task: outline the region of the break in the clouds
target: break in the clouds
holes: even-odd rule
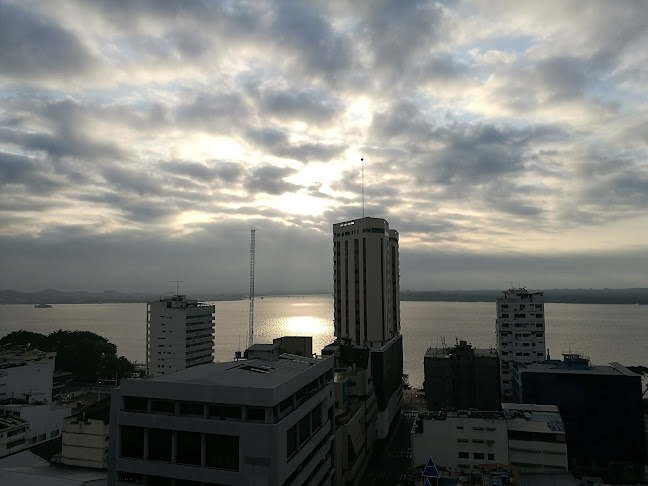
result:
[[[64,289],[170,290],[169,279],[187,280],[187,291],[237,291],[246,289],[249,227],[257,227],[257,287],[265,292],[331,288],[331,223],[361,216],[364,160],[364,213],[385,218],[401,233],[402,289],[503,287],[513,280],[534,288],[646,286],[648,239],[648,87],[648,4],[637,0],[618,4],[606,1],[492,2],[278,2],[156,1],[110,2],[1,0],[0,9],[0,287],[33,290],[49,287]]]

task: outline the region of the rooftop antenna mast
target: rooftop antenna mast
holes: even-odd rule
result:
[[[364,219],[365,215],[365,207],[364,186],[364,159],[365,158],[361,157],[361,164],[362,168],[361,173],[362,174],[361,178],[362,184],[361,182],[362,190],[362,216]]]
[[[180,295],[179,292],[180,283],[185,283],[185,281],[175,280],[169,282],[176,283],[176,296],[178,296]]]
[[[253,334],[254,312],[254,300],[255,278],[255,227],[252,225],[251,232],[250,255],[250,279],[249,302],[249,320],[248,343],[248,348],[253,345]]]

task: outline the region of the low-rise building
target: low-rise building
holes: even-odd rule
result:
[[[273,359],[257,358],[253,349],[248,349],[248,360],[200,365],[147,380],[124,380],[112,396],[110,426],[109,484],[165,484],[173,482],[185,484],[274,485],[311,485],[330,484],[333,476],[333,431],[334,409],[333,386],[333,358],[311,357],[281,354]]]
[[[61,462],[66,465],[102,469],[107,469],[109,446],[109,426],[110,404],[109,397],[93,404],[74,416],[64,419],[62,438]]]
[[[70,416],[73,408],[54,404],[45,404],[41,405],[31,404],[9,404],[7,405],[0,405],[0,413],[11,415],[21,418],[29,423],[28,435],[26,439],[28,447],[40,444],[60,437],[63,427],[63,419]]]
[[[414,426],[412,433],[412,465],[424,465],[430,456],[439,467],[452,471],[456,470],[467,473],[477,472],[481,467],[496,464],[513,466],[520,470],[557,470],[566,471],[568,462],[564,427],[557,407],[513,404],[504,403],[501,411],[446,411],[422,413]]]
[[[28,446],[29,428],[29,423],[22,418],[10,415],[0,416],[0,457],[4,457],[8,455],[13,454],[22,450]]]

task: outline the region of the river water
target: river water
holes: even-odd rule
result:
[[[553,358],[559,358],[562,352],[579,352],[589,356],[593,364],[606,364],[615,360],[625,365],[648,365],[648,306],[629,305],[565,304],[545,304],[546,342]],[[14,330],[27,330],[46,334],[59,329],[92,331],[105,337],[118,346],[118,354],[126,356],[129,360],[143,362],[145,358],[146,303],[133,304],[58,304],[49,309],[37,309],[30,305],[0,305],[0,337]],[[433,302],[417,302],[403,301],[401,305],[401,322],[404,345],[404,372],[409,374],[411,385],[420,386],[423,381],[423,357],[428,347],[441,346],[443,337],[447,345],[453,345],[456,338],[465,340],[479,348],[495,347],[495,303]],[[313,351],[319,353],[322,348],[333,340],[333,301],[331,296],[266,297],[255,300],[255,343],[270,343],[273,338],[285,335],[307,335],[313,337]],[[246,349],[249,304],[247,300],[215,302],[216,310],[215,357],[217,361],[231,360],[237,349]]]

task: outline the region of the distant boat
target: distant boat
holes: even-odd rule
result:
[[[36,308],[52,308],[53,306],[49,304],[37,304],[33,306]]]

